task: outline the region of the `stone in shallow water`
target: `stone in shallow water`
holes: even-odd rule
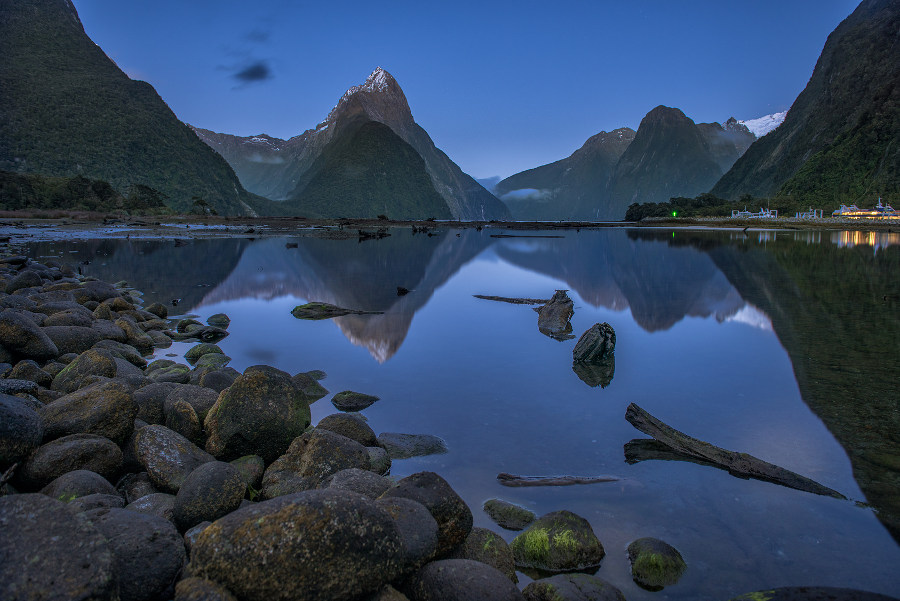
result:
[[[869,592],[851,589],[827,587],[784,587],[775,589],[744,594],[734,598],[729,601],[897,601],[896,598]]]
[[[482,562],[495,568],[504,574],[514,583],[518,582],[515,569],[515,564],[512,552],[508,544],[497,534],[487,529],[474,527],[463,544],[458,547],[451,553],[450,558],[469,559]]]
[[[483,509],[495,523],[504,528],[510,530],[522,530],[536,519],[536,515],[531,511],[518,505],[499,499],[490,499],[484,503]]]
[[[378,444],[384,448],[392,459],[401,459],[447,453],[448,449],[444,440],[436,436],[427,434],[411,434],[386,432],[381,434],[377,437]]]
[[[410,578],[404,589],[410,599],[417,601],[467,601],[477,599],[481,601],[524,601],[522,593],[504,574],[495,568],[479,561],[463,559],[446,559],[427,564]]]
[[[605,552],[587,520],[571,512],[563,510],[549,513],[539,518],[511,542],[517,567],[532,568],[552,572],[577,571],[599,566]]]
[[[632,576],[635,582],[644,588],[653,591],[660,590],[666,586],[674,584],[678,581],[685,570],[686,565],[681,555],[675,548],[661,540],[647,537],[636,540],[629,544],[627,551],[628,557],[632,567]]]
[[[527,601],[625,601],[624,595],[615,587],[601,578],[586,574],[560,574],[534,581],[524,588],[523,593]]]
[[[370,406],[375,402],[379,400],[379,397],[349,390],[336,393],[332,399],[332,403],[338,410],[350,412],[362,410]]]
[[[570,321],[574,314],[573,303],[564,290],[557,290],[549,301],[544,305],[534,309],[538,314],[538,327],[540,332],[552,338],[559,340],[567,340],[575,337],[571,335],[572,327]]]

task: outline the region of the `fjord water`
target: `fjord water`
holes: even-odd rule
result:
[[[110,281],[125,280],[144,293],[145,302],[180,300],[172,312],[230,315],[230,335],[219,344],[238,370],[263,362],[292,373],[316,369],[328,372],[323,384],[332,392],[350,389],[382,397],[364,412],[375,432],[435,433],[448,443],[448,454],[394,461],[393,476],[431,469],[445,477],[473,509],[476,524],[515,537],[490,522],[480,505],[494,496],[526,506],[538,514],[566,508],[588,519],[608,553],[597,574],[620,588],[628,599],[724,599],[753,590],[800,585],[849,587],[897,595],[900,589],[900,394],[900,249],[898,235],[830,232],[704,232],[620,229],[491,237],[500,230],[444,230],[431,237],[397,229],[388,238],[363,242],[314,238],[198,239],[176,246],[172,241],[106,240],[47,242],[29,246],[33,255],[83,262],[82,272]],[[631,401],[683,432],[728,449],[749,453],[839,490],[848,500],[826,498],[764,482],[736,478],[722,470],[686,461],[645,460],[627,464],[624,446],[632,439],[646,438],[623,419]],[[588,386],[572,369],[573,340],[557,341],[540,333],[531,307],[476,299],[473,294],[549,299],[555,289],[567,289],[576,306],[572,329],[576,337],[596,322],[610,322],[617,334],[614,377],[606,388]],[[680,550],[689,567],[678,584],[652,594],[632,582],[624,548],[645,535],[663,539]],[[525,475],[611,475],[618,482],[564,487],[507,488],[495,481],[499,471]],[[293,306],[312,300],[384,314],[301,322],[290,315]],[[313,422],[335,411],[327,397],[312,405]],[[156,356],[182,355],[189,345],[177,343]]]

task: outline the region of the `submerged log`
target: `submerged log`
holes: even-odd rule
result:
[[[679,455],[702,461],[726,470],[737,477],[761,480],[777,484],[798,490],[841,499],[847,499],[842,494],[803,476],[745,453],[726,450],[701,440],[689,436],[665,424],[632,402],[626,409],[625,419],[636,428],[666,446],[675,456],[662,455],[658,458],[674,458]],[[655,458],[652,453],[647,458]]]
[[[505,486],[515,487],[536,486],[565,486],[579,484],[589,484],[618,481],[619,478],[611,476],[573,476],[569,475],[551,476],[527,476],[515,475],[507,473],[500,473],[497,477],[498,482]]]
[[[550,299],[517,298],[485,295],[472,295],[476,298],[487,300],[503,302],[514,304],[522,304],[531,305],[538,304],[542,305],[548,303]]]

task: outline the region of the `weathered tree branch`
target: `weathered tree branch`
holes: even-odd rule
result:
[[[554,476],[527,476],[515,475],[507,473],[499,473],[496,479],[504,486],[516,487],[535,486],[565,486],[579,484],[589,484],[618,481],[620,478],[609,476],[599,476],[595,477],[589,476],[572,476],[568,475]]]

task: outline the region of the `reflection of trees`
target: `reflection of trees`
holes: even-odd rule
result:
[[[647,331],[667,330],[686,316],[726,318],[737,312],[745,303],[708,256],[693,248],[670,248],[663,241],[635,241],[622,230],[607,230],[586,235],[570,234],[561,239],[503,240],[494,248],[500,257],[519,266],[563,280],[589,304],[618,310],[630,307],[635,321]],[[509,291],[497,291],[503,295]]]
[[[896,539],[900,541],[900,389],[897,385],[900,363],[900,248],[890,247],[873,252],[871,247],[840,248],[829,243],[811,244],[779,238],[764,245],[748,241],[741,246],[712,244],[712,237],[680,237],[684,242],[704,249],[747,301],[761,308],[771,318],[773,328],[790,357],[802,397],[841,444],[851,460],[855,479],[881,520]]]

